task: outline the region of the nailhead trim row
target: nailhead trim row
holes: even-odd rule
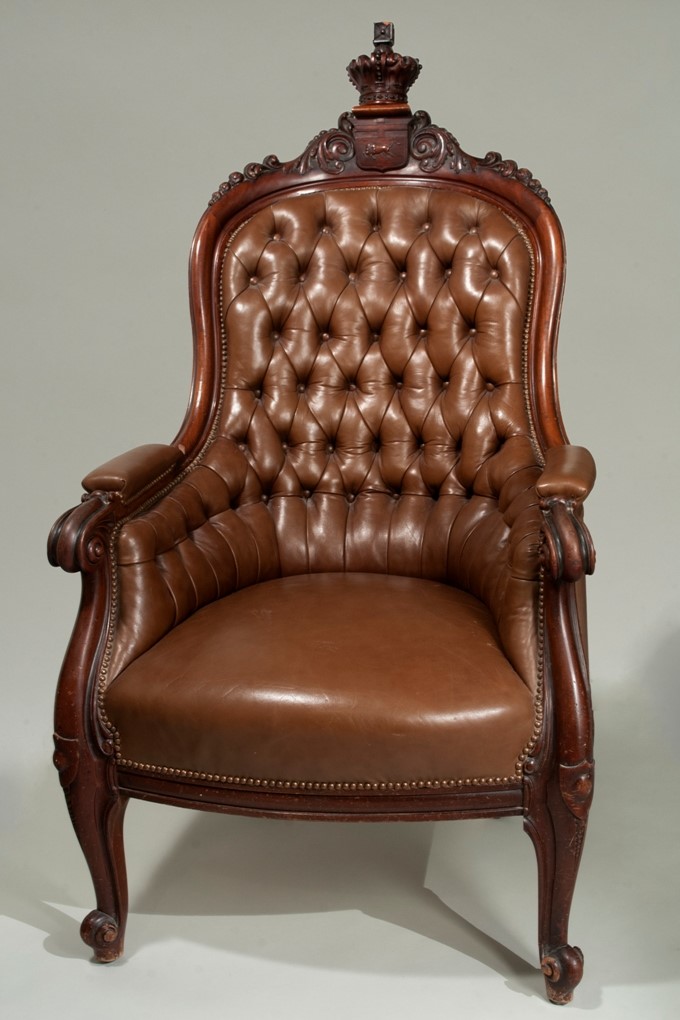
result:
[[[223,785],[242,786],[270,789],[315,792],[398,792],[428,789],[436,790],[468,787],[505,785],[519,782],[521,778],[521,770],[511,777],[485,777],[461,779],[439,779],[396,781],[327,781],[264,779],[251,777],[227,776],[136,762],[120,758],[116,763],[121,767],[173,778],[196,780]]]

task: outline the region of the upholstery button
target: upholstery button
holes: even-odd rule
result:
[[[447,389],[449,385],[449,380],[447,379],[443,379],[442,382],[442,387],[443,389]]]
[[[305,489],[303,493],[304,500],[308,500],[311,496],[311,492],[309,489]]]
[[[279,234],[278,232],[273,234],[271,240],[274,241],[279,241],[281,238],[280,232]]]
[[[419,332],[420,337],[424,337],[427,336],[427,329],[423,328],[421,328]]]
[[[304,393],[306,389],[306,385],[303,382],[299,382],[301,383],[298,383],[296,389],[298,393]]]
[[[451,277],[452,273],[452,269],[450,267],[445,270],[444,275],[445,279],[449,279]]]
[[[489,381],[485,384],[486,391],[492,391],[496,388],[495,387],[494,383],[493,383]]]
[[[400,279],[405,280],[407,275],[405,271],[403,271],[399,273]]]
[[[355,391],[357,388],[356,384],[353,382],[349,384],[348,389],[351,391]]]
[[[356,278],[356,274],[355,272],[351,272],[348,274],[348,278],[350,282],[355,282]]]
[[[373,343],[379,343],[380,341],[380,334],[376,333],[372,334],[372,339]]]
[[[327,452],[329,453],[333,453],[335,449],[335,445],[332,443],[328,443],[327,446]]]
[[[478,229],[475,225],[469,229],[468,233],[471,235],[475,235],[478,233]]]
[[[306,278],[306,274],[305,273],[301,273],[298,279],[300,283],[301,283],[305,282]]]
[[[266,504],[269,500],[269,496],[267,494],[263,493],[262,496],[262,502]]]
[[[256,285],[258,282],[258,280],[257,276],[252,276],[250,279],[250,284],[252,285]]]
[[[285,451],[287,451],[289,447],[289,445],[287,441],[282,441],[282,449]]]
[[[355,494],[351,493],[348,493],[346,498],[348,503],[353,503],[355,500]]]
[[[402,389],[403,387],[403,382],[400,380],[396,380],[395,383],[395,385],[397,389]]]
[[[477,335],[477,331],[474,327],[469,329],[469,336],[472,338],[476,336]]]
[[[325,332],[321,334],[321,341],[323,342],[327,342],[330,338],[330,334],[326,332]]]
[[[262,390],[258,388],[254,390],[254,396],[258,399],[260,399],[262,395]]]
[[[497,269],[493,269],[490,273],[491,277],[495,279],[499,277],[499,272]]]
[[[422,228],[424,231],[428,231],[431,227],[431,223],[429,222],[424,222]]]
[[[276,342],[280,339],[280,334],[277,332],[273,332],[272,335],[272,339],[275,343]]]
[[[376,222],[373,226],[372,228],[373,232],[378,232],[381,230],[381,226],[380,222]]]
[[[391,498],[394,500],[398,500],[400,496],[400,492],[394,490],[391,494]]]

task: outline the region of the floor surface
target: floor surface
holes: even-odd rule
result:
[[[4,788],[11,810],[4,812],[2,892],[0,1010],[13,1020],[66,1017],[77,1020],[99,1013],[129,1017],[197,1018],[367,1020],[371,1018],[529,1017],[549,1015],[535,949],[536,884],[533,851],[518,818],[474,822],[347,825],[269,821],[205,814],[132,802],[126,820],[131,906],[125,959],[107,967],[91,963],[78,934],[78,924],[95,903],[51,766],[30,775],[11,775]],[[643,704],[618,704],[609,698],[598,715],[598,776],[596,797],[572,917],[571,938],[586,951],[586,973],[569,1010],[616,1018],[676,1018],[680,1013],[680,937],[678,933],[679,760],[653,711]],[[657,752],[653,762],[643,753],[651,740]],[[673,810],[660,813],[664,797]]]

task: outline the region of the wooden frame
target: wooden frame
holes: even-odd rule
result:
[[[190,297],[194,337],[194,378],[188,411],[178,435],[169,445],[141,448],[86,479],[87,496],[54,524],[49,543],[50,562],[82,576],[82,602],[60,677],[55,710],[55,761],[74,825],[93,878],[98,907],[83,921],[82,936],[102,963],[114,959],[123,951],[127,898],[123,844],[123,818],[129,797],[209,810],[262,816],[332,820],[427,820],[520,815],[536,849],[539,877],[539,948],[548,994],[553,1003],[568,1002],[582,974],[583,954],[567,940],[569,910],[582,849],[593,786],[593,733],[585,641],[583,583],[595,564],[592,543],[582,520],[581,505],[594,481],[594,468],[588,452],[568,445],[559,410],[556,377],[556,344],[564,274],[564,248],[561,228],[544,187],[527,171],[491,152],[481,160],[464,152],[449,133],[433,125],[425,113],[409,114],[403,78],[413,76],[413,66],[406,63],[398,95],[376,103],[374,96],[340,119],[338,128],[318,135],[299,158],[284,164],[272,156],[230,177],[214,195],[196,231],[190,260]],[[274,198],[339,187],[363,188],[392,182],[411,187],[456,188],[497,205],[522,227],[535,255],[534,308],[526,353],[531,417],[545,465],[538,487],[545,519],[541,615],[544,642],[543,709],[541,730],[520,782],[500,786],[370,793],[350,789],[324,794],[277,789],[221,787],[200,778],[178,779],[117,764],[114,744],[99,711],[100,679],[107,662],[109,628],[116,601],[115,542],[120,523],[150,505],[177,483],[209,438],[220,401],[222,341],[216,296],[224,243],[240,222]],[[373,56],[360,58],[354,76],[369,76],[378,58],[397,56],[379,34]]]

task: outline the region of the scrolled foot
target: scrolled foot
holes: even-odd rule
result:
[[[549,952],[543,958],[541,962],[541,968],[545,978],[547,994],[551,1002],[560,1005],[570,1003],[575,988],[582,978],[584,958],[580,948],[573,946],[565,945]]]
[[[83,940],[93,951],[97,961],[103,963],[113,962],[123,954],[123,938],[124,934],[115,918],[98,910],[93,910],[82,922],[80,933]]]

